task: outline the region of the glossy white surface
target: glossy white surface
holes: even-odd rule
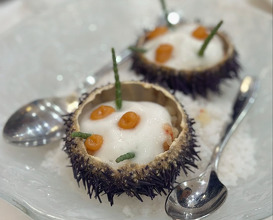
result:
[[[173,46],[173,51],[171,57],[165,62],[162,65],[177,69],[188,70],[197,69],[208,68],[215,65],[223,59],[224,52],[223,49],[223,45],[220,38],[217,35],[213,37],[205,51],[205,53],[203,57],[198,56],[198,52],[202,45],[203,41],[192,36],[192,34],[200,24],[192,24],[184,25],[178,29],[178,28],[173,31],[171,30],[164,34],[146,42],[143,47],[148,51],[143,55],[152,62],[156,62],[156,52],[159,45],[164,44],[169,44]]]
[[[114,162],[119,156],[129,152],[134,152],[136,156],[131,160],[133,163],[144,164],[148,163],[154,159],[158,155],[163,152],[163,143],[167,140],[167,136],[164,130],[164,124],[171,124],[171,118],[167,110],[160,105],[150,102],[136,102],[122,101],[122,109],[116,111],[104,118],[99,120],[90,120],[90,113],[99,106],[94,107],[94,109],[86,109],[80,118],[80,130],[85,133],[98,134],[103,137],[103,143],[100,149],[94,153],[94,156],[107,163],[111,166],[116,168],[123,165],[129,161],[125,161],[118,163]],[[127,112],[134,112],[139,116],[140,120],[136,127],[133,129],[121,129],[118,125],[120,118]],[[102,104],[116,108],[114,100],[113,101]]]
[[[152,27],[160,13],[160,7],[157,1],[109,1],[81,0],[79,1],[68,1],[51,10],[43,10],[36,1],[25,1],[32,7],[25,7],[27,12],[30,8],[38,9],[36,13],[23,14],[27,19],[16,27],[7,26],[0,36],[0,86],[1,98],[0,125],[1,131],[6,120],[13,111],[22,105],[36,98],[57,95],[62,95],[73,90],[82,79],[110,59],[109,54],[109,48],[113,46],[119,50],[134,42],[137,36],[141,34],[143,27]],[[192,20],[199,17],[205,24],[212,24],[221,19],[225,21],[223,29],[227,30],[238,50],[243,67],[243,74],[257,75],[261,80],[261,88],[258,99],[250,114],[246,119],[246,123],[250,125],[251,135],[258,140],[256,159],[258,163],[254,176],[245,181],[241,181],[238,186],[229,188],[229,196],[224,206],[208,219],[261,219],[272,215],[272,14],[258,8],[250,1],[199,1],[195,0],[179,2],[171,0],[168,3],[169,8],[181,10],[186,18]],[[58,147],[58,143],[42,148],[25,149],[12,146],[0,138],[0,196],[17,206],[36,219],[124,219],[129,218],[122,214],[128,210],[118,207],[111,207],[107,204],[100,204],[96,201],[88,199],[86,193],[82,188],[78,188],[69,169],[60,175],[43,168],[41,164],[47,152]],[[157,215],[149,216],[149,219],[168,219],[163,210],[164,204],[160,207],[153,207],[153,202],[147,202],[148,206],[159,211]],[[141,215],[129,219],[144,219]],[[41,5],[46,6],[46,2]]]

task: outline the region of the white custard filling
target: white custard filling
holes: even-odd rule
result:
[[[205,40],[200,40],[192,36],[192,32],[200,25],[196,24],[185,24],[180,26],[173,30],[169,30],[168,32],[162,35],[148,41],[142,46],[148,51],[143,55],[150,61],[155,62],[155,52],[158,46],[166,43],[171,44],[174,48],[171,58],[162,65],[177,69],[186,70],[200,69],[206,67],[210,67],[216,64],[223,58],[224,54],[223,44],[219,36],[215,35],[209,43],[205,51],[204,56],[198,56],[198,52],[202,45]]]
[[[123,101],[121,110],[116,111],[105,118],[98,120],[91,120],[90,117],[91,112],[99,106],[96,106],[95,108],[85,112],[81,117],[79,122],[80,124],[80,130],[87,133],[103,135],[103,146],[93,155],[112,166],[117,167],[121,164],[126,163],[126,160],[117,164],[115,160],[121,155],[131,152],[135,152],[135,157],[129,161],[140,164],[144,164],[151,161],[159,154],[163,152],[163,144],[166,140],[167,135],[162,127],[167,123],[171,125],[171,117],[168,111],[162,106],[158,104],[150,102],[141,102]],[[136,113],[140,116],[140,122],[135,128],[126,130],[118,127],[118,122],[122,116],[128,111],[132,111]],[[115,102],[108,102],[102,104],[105,105],[111,106],[115,108]]]

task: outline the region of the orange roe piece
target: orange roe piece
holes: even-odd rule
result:
[[[158,26],[160,27],[156,27],[153,31],[147,33],[146,38],[148,40],[150,40],[159,36],[162,35],[168,31],[168,28],[165,26]]]
[[[134,112],[126,112],[120,119],[118,123],[118,126],[123,129],[132,129],[136,127],[140,121],[140,116],[138,115]]]
[[[192,36],[200,40],[203,40],[207,38],[209,34],[206,28],[202,26],[197,27],[192,33]]]
[[[106,117],[116,111],[115,110],[113,107],[104,105],[102,105],[97,108],[91,113],[90,118],[92,120],[97,120],[102,119]]]
[[[172,139],[174,139],[174,136],[173,131],[171,125],[167,124],[164,124],[163,127],[164,130],[167,135],[171,136]]]
[[[167,140],[163,143],[163,147],[164,151],[170,150],[169,149],[171,144],[174,139],[173,129],[172,129],[171,125],[167,124],[165,124],[164,123],[163,128],[167,136]]]
[[[164,151],[168,151],[170,147],[170,146],[167,142],[166,140],[163,144],[163,147]]]
[[[100,135],[94,134],[90,136],[85,140],[85,142],[84,143],[86,148],[88,152],[92,152],[96,151],[100,149],[103,143],[103,137]]]
[[[169,44],[162,44],[156,49],[155,60],[160,63],[164,63],[169,60],[172,54],[173,50],[173,46]]]

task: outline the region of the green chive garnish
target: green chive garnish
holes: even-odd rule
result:
[[[113,65],[113,69],[115,76],[115,86],[116,98],[115,102],[116,100],[116,106],[117,110],[121,109],[122,105],[122,101],[121,86],[119,79],[118,69],[116,61],[116,57],[114,48],[112,48],[112,53]]]
[[[167,24],[168,27],[173,27],[173,25],[169,22],[168,18],[168,14],[170,13],[168,13],[166,5],[165,0],[160,0],[161,6],[164,14],[165,20]]]
[[[115,160],[116,162],[117,163],[118,163],[125,160],[131,159],[135,157],[135,153],[133,152],[129,152],[120,156]]]
[[[129,49],[133,52],[142,53],[144,53],[148,51],[144,48],[141,48],[133,46],[131,46],[127,48]]]
[[[209,35],[205,40],[203,44],[198,53],[198,54],[201,58],[204,54],[205,50],[207,47],[207,46],[213,37],[217,32],[221,25],[222,25],[223,21],[220,21],[214,28]]]
[[[90,136],[92,135],[88,133],[78,132],[72,132],[71,135],[71,137],[76,138],[74,137],[79,137],[85,139],[86,139]]]

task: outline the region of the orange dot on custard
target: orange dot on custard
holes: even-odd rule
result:
[[[106,117],[114,112],[115,112],[115,110],[112,106],[102,105],[97,108],[91,113],[90,118],[92,120],[97,120],[102,119]]]
[[[153,31],[147,33],[146,38],[148,40],[150,40],[159,36],[162,35],[168,31],[168,28],[165,26],[158,26],[160,27],[156,27]]]
[[[123,129],[132,129],[136,127],[140,121],[140,116],[138,115],[134,112],[126,112],[120,119],[118,123],[118,126]]]
[[[192,33],[192,36],[198,39],[202,40],[207,38],[209,34],[206,28],[202,26],[197,27]]]
[[[155,60],[160,63],[164,63],[169,60],[172,54],[173,50],[173,46],[169,44],[162,44],[156,49]]]
[[[94,134],[90,136],[85,140],[85,142],[84,143],[87,150],[88,151],[92,152],[96,151],[100,149],[103,143],[103,137],[100,135]]]

